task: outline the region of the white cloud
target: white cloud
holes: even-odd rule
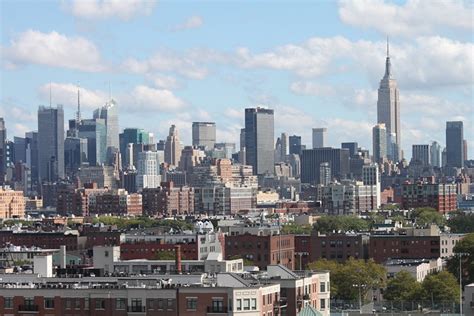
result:
[[[177,88],[179,86],[178,82],[176,78],[172,76],[163,75],[159,74],[153,74],[155,75],[150,75],[148,76],[150,81],[152,82],[154,86],[158,88],[171,89]]]
[[[312,38],[300,44],[290,44],[278,47],[263,53],[253,54],[248,48],[239,48],[236,53],[236,63],[245,68],[264,68],[289,71],[301,77],[312,78],[328,75],[358,71],[366,72],[371,83],[376,86],[383,75],[385,64],[385,42],[351,41],[342,37],[335,37],[331,38]],[[435,37],[420,37],[411,42],[400,44],[391,44],[390,49],[393,72],[400,86],[411,89],[425,87],[431,88],[437,86],[470,85],[474,84],[474,65],[472,61],[472,53],[474,49],[474,44],[461,42],[437,36]],[[293,86],[294,90],[309,93],[310,88],[302,86]]]
[[[192,79],[202,79],[207,76],[208,71],[197,59],[186,55],[180,55],[174,52],[157,52],[155,55],[148,59],[142,60],[138,60],[134,58],[130,58],[124,61],[122,65],[123,69],[134,73],[145,74],[152,74],[156,72],[175,72],[185,77]]]
[[[293,82],[290,86],[290,90],[296,94],[305,95],[323,96],[327,96],[334,95],[336,91],[335,90],[332,86],[324,84],[317,83],[315,82],[299,81],[297,82]]]
[[[409,0],[405,3],[400,5],[382,0],[343,0],[339,2],[339,15],[342,21],[347,24],[364,28],[372,28],[386,35],[405,36],[424,35],[433,34],[437,31],[447,28],[453,28],[472,32],[473,28],[472,5],[465,1],[431,1]]]
[[[198,28],[202,26],[204,22],[201,16],[192,16],[188,18],[184,23],[174,26],[172,30],[175,31],[180,31],[185,30],[194,29]]]
[[[104,19],[114,17],[116,17],[122,20],[129,20],[136,16],[143,15],[150,15],[154,8],[157,2],[156,0],[73,0],[72,2],[68,2],[65,4],[66,10],[76,17],[84,19]]]
[[[100,53],[96,46],[91,42],[84,38],[80,37],[69,37],[54,31],[50,33],[44,33],[34,30],[29,30],[18,35],[18,37],[11,41],[10,46],[2,47],[2,58],[7,65],[11,68],[23,64],[37,64],[56,67],[61,67],[89,72],[94,72],[103,71],[105,68],[102,63]]]
[[[80,96],[81,108],[90,109],[94,109],[104,104],[108,98],[108,96],[105,92],[98,90],[89,90],[74,84],[68,83],[53,83],[42,85],[39,89],[39,98],[45,102],[49,103],[50,93],[50,87],[51,89],[51,98],[53,104],[61,104],[66,107],[75,108],[77,105],[78,89],[80,89]]]
[[[131,109],[139,111],[154,111],[175,112],[181,110],[186,106],[185,102],[178,97],[174,95],[172,91],[164,89],[157,89],[151,88],[147,86],[140,85],[135,87],[131,94],[131,100],[123,101],[124,103],[128,103],[130,108]]]

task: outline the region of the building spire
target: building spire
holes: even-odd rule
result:
[[[77,124],[80,124],[81,119],[80,104],[80,86],[78,86],[77,104],[76,120]]]
[[[391,66],[389,52],[389,39],[387,35],[387,38],[386,59],[385,76],[383,77],[391,79]]]

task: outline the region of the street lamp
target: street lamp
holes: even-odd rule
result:
[[[462,288],[462,256],[469,256],[469,253],[458,253],[459,259],[459,279],[460,297],[460,315],[462,316],[463,314],[463,305],[462,307],[463,302],[462,297],[463,299]]]
[[[359,292],[359,311],[360,315],[362,312],[361,308],[362,304],[361,289],[361,288],[366,286],[367,285],[359,284],[353,284],[353,287],[357,287]]]

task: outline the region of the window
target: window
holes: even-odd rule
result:
[[[168,310],[172,310],[173,308],[173,299],[167,299],[167,308]]]
[[[74,308],[77,309],[81,309],[81,300],[77,298],[76,298],[74,302],[75,302],[74,304]]]
[[[84,303],[84,308],[85,310],[89,310],[89,298],[85,298]]]
[[[131,311],[134,312],[142,312],[143,310],[142,303],[142,299],[140,298],[135,298],[131,300]]]
[[[71,309],[72,307],[72,299],[68,298],[65,300],[65,308],[67,309]]]
[[[95,309],[105,309],[105,299],[102,299],[99,298],[95,299]]]
[[[4,300],[4,307],[5,309],[9,309],[13,308],[13,298],[11,297],[5,297]]]
[[[159,299],[157,304],[157,308],[158,310],[162,310],[164,306],[164,303],[162,299]]]
[[[34,304],[34,298],[25,298],[24,301],[24,305],[27,306],[33,306]]]
[[[126,309],[127,301],[125,298],[117,298],[115,302],[116,304],[115,309],[118,310],[124,310]]]
[[[211,308],[212,312],[216,312],[220,313],[224,312],[223,300],[219,298],[218,299],[214,299],[212,300],[212,304]]]
[[[320,309],[323,310],[327,307],[324,306],[327,305],[324,303],[326,303],[325,299],[320,299]]]
[[[250,299],[244,299],[243,302],[243,308],[244,312],[246,310],[250,310]]]
[[[325,282],[321,282],[320,285],[320,292],[323,293],[326,291],[325,286],[326,288],[325,284],[326,286]]]
[[[197,308],[197,298],[187,298],[186,301],[187,310],[196,310]]]
[[[257,303],[255,298],[254,298],[252,299],[251,300],[251,309],[253,310],[257,310]]]
[[[237,304],[236,309],[237,311],[241,311],[242,309],[242,301],[241,299],[237,299],[236,303],[237,302],[236,306]]]
[[[54,298],[45,298],[44,301],[44,305],[45,309],[50,309],[54,308]]]

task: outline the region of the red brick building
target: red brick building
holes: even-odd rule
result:
[[[295,245],[295,269],[301,270],[305,270],[305,269],[310,262],[310,255],[311,249],[310,244],[311,236],[309,235],[295,235],[294,239]]]
[[[456,184],[444,184],[422,183],[413,184],[409,183],[405,183],[402,187],[402,208],[407,209],[422,207],[430,207],[435,209],[439,212],[446,212],[455,211],[457,208],[457,201]]]
[[[246,259],[251,261],[262,270],[265,270],[268,265],[281,264],[292,270],[294,269],[295,245],[295,240],[294,235],[286,235],[260,236],[248,234],[242,234],[244,235],[225,236],[225,254],[226,258],[231,258],[237,256],[242,256]]]
[[[142,190],[143,202],[143,213],[149,215],[161,215],[166,214],[170,215],[181,214],[194,214],[194,189],[189,187],[174,187],[173,182],[162,182],[161,187],[155,188],[145,188]]]
[[[16,246],[21,246],[30,247],[34,246],[47,249],[59,249],[61,245],[66,245],[67,250],[78,250],[78,236],[73,234],[66,234],[62,232],[22,232],[4,231],[0,231],[0,247],[5,247],[8,243],[12,244]]]
[[[157,259],[160,253],[164,252],[168,252],[174,254],[175,248],[175,244],[167,244],[159,242],[148,242],[128,243],[128,242],[120,245],[121,258],[122,260],[143,259]],[[180,244],[181,248],[181,255],[183,260],[199,260],[198,255],[197,243],[191,243],[187,244]]]
[[[312,234],[310,240],[310,262],[322,259],[334,260],[342,263],[351,257],[355,259],[363,259],[367,258],[367,248],[369,237],[365,235],[345,234],[330,234],[324,235]]]
[[[440,236],[417,236],[395,235],[373,235],[370,237],[369,248],[369,258],[373,258],[378,263],[383,263],[392,258],[403,259],[422,259],[437,258],[441,257],[440,244]]]

